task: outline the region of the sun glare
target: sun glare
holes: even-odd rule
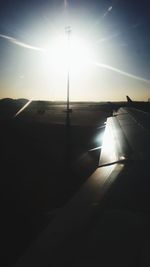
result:
[[[79,74],[84,71],[85,73],[89,66],[89,62],[91,61],[92,57],[92,50],[90,44],[81,38],[77,37],[71,35],[69,39],[68,38],[66,34],[63,36],[55,38],[46,52],[46,60],[49,65],[53,68],[53,70],[57,71],[68,70],[72,73],[71,74],[75,75]]]
[[[101,156],[100,161],[100,165],[109,163],[114,162],[118,160],[118,153],[116,147],[116,142],[114,134],[112,125],[111,120],[107,119],[107,127],[105,129],[103,140]]]

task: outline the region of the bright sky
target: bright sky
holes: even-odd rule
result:
[[[132,3],[120,0],[112,1],[107,0],[97,1],[88,1],[58,0],[54,1],[46,0],[21,1],[15,0],[11,2],[6,0],[0,2],[0,47],[1,51],[0,66],[0,99],[5,97],[52,100],[66,100],[67,86],[67,74],[69,68],[70,86],[70,99],[73,101],[94,101],[125,100],[125,96],[129,95],[136,100],[147,100],[150,96],[150,24],[149,11],[150,5],[148,0],[138,1],[133,0]],[[64,27],[71,26],[71,31],[69,39]]]

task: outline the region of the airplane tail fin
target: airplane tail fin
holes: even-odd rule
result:
[[[126,96],[127,100],[127,102],[131,104],[132,102],[133,104],[133,102],[129,96]]]

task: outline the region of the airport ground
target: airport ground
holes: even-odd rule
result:
[[[3,105],[2,110],[3,117],[0,122],[1,126],[0,136],[1,158],[1,179],[0,183],[1,193],[1,241],[3,248],[3,256],[6,266],[11,266],[37,236],[50,222],[54,217],[58,211],[75,193],[97,167],[101,150],[89,151],[93,148],[101,145],[104,128],[100,128],[111,114],[111,108],[107,105],[100,105],[96,103],[76,103],[71,105],[70,122],[69,133],[66,126],[66,106],[61,103],[54,103],[37,101],[32,103],[24,110],[18,116],[14,117],[21,105],[17,101],[17,105]]]

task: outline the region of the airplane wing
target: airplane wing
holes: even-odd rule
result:
[[[149,246],[150,242],[150,232],[149,228],[150,218],[150,178],[149,174],[150,154],[150,114],[131,108],[121,108],[112,116],[107,119],[103,142],[98,167],[76,194],[65,207],[60,210],[52,222],[40,235],[18,261],[15,266],[17,267],[30,266],[42,267],[47,266],[102,266],[150,266]]]

